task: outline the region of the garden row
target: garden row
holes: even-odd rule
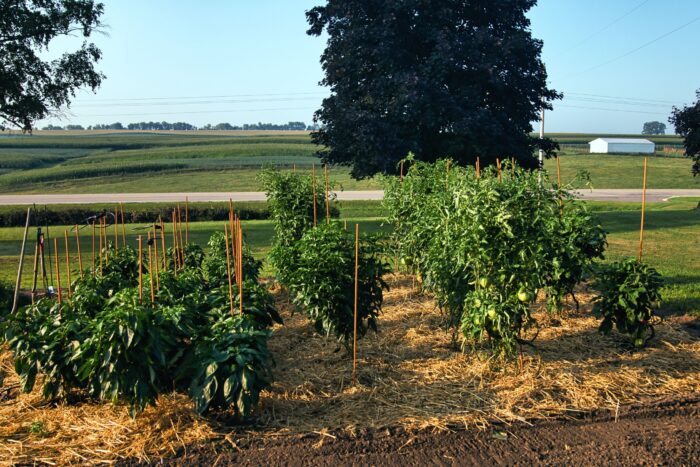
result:
[[[408,174],[385,179],[385,204],[394,228],[391,238],[363,235],[332,218],[332,199],[327,174],[324,182],[305,174],[265,169],[261,176],[276,234],[269,259],[296,309],[308,317],[316,332],[356,353],[357,339],[377,329],[391,257],[407,272],[415,274],[425,290],[433,294],[462,348],[486,346],[500,355],[511,356],[538,328],[530,312],[539,294],[544,294],[550,311],[557,314],[566,295],[575,298],[576,285],[590,279],[600,292],[593,310],[602,317],[601,330],[609,333],[614,324],[640,347],[653,336],[653,309],[661,283],[659,274],[636,259],[600,266],[606,246],[605,232],[582,203],[577,202],[559,183],[551,185],[545,176],[507,164],[489,169],[455,167],[449,162],[419,163],[407,158]],[[260,265],[244,247],[240,226],[229,207],[226,230],[211,237],[207,250],[182,240],[181,226],[173,221],[173,245],[158,256],[158,225],[153,225],[154,242],[149,241],[146,265],[142,251],[105,242],[98,262],[70,284],[63,296],[43,298],[0,321],[5,339],[11,348],[23,391],[31,391],[40,376],[45,398],[63,398],[76,389],[106,402],[126,401],[134,414],[155,403],[160,393],[174,390],[189,392],[198,411],[232,408],[239,418],[247,418],[272,380],[272,359],[267,344],[273,323],[282,323],[269,290],[259,282]],[[160,224],[160,241],[165,245],[164,224]]]

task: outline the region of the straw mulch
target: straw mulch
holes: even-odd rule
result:
[[[196,417],[186,396],[175,394],[162,397],[157,408],[150,408],[132,421],[124,408],[79,399],[69,406],[43,402],[37,392],[18,396],[9,352],[0,350],[0,370],[6,373],[4,388],[0,390],[0,463],[36,462],[57,463],[112,462],[126,457],[154,461],[192,443],[223,439],[235,446],[235,439],[246,436],[270,436],[341,429],[352,433],[361,428],[400,426],[410,429],[451,429],[457,427],[483,427],[495,420],[509,422],[558,417],[601,408],[615,412],[624,404],[700,394],[700,342],[687,333],[682,325],[671,320],[656,327],[657,336],[648,349],[632,352],[620,335],[601,336],[586,304],[577,314],[573,309],[554,319],[542,312],[534,313],[542,327],[534,348],[524,346],[522,360],[506,363],[492,359],[484,352],[464,354],[455,350],[451,333],[443,329],[441,316],[431,298],[413,292],[410,281],[392,278],[393,289],[387,293],[378,335],[369,335],[358,343],[358,385],[352,386],[352,360],[344,348],[315,335],[302,315],[292,315],[284,297],[278,294],[278,302],[285,318],[285,326],[277,328],[269,344],[276,361],[275,382],[271,390],[263,394],[256,427],[234,428],[217,419]]]

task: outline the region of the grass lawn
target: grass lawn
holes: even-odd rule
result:
[[[644,250],[644,259],[659,270],[667,281],[663,292],[665,310],[673,312],[684,312],[700,316],[700,211],[695,208],[700,200],[683,198],[663,203],[651,203],[647,211]],[[589,202],[608,232],[609,246],[606,259],[616,260],[626,256],[636,256],[639,242],[640,205],[633,203],[615,203]],[[372,232],[389,228],[382,225],[381,210],[376,202],[352,202],[341,206],[341,219],[348,219],[349,224],[360,223],[362,232]],[[0,279],[13,282],[16,273],[18,254],[21,243],[22,228],[1,228],[0,233]],[[271,222],[265,220],[243,221],[244,230],[249,244],[257,257],[264,258],[269,249],[273,233]],[[200,222],[190,224],[190,241],[205,245],[209,237],[214,231],[223,229],[223,222]],[[84,266],[91,261],[91,233],[85,229],[80,232]],[[31,275],[33,248],[28,246],[23,285],[29,288]],[[51,227],[50,234],[59,236],[59,250],[64,254],[63,227]],[[70,238],[70,248],[72,252],[73,274],[78,271],[74,234]],[[146,232],[133,230],[137,225],[128,225],[128,242],[135,246],[136,235]],[[266,265],[263,273],[272,274],[270,267]],[[113,239],[114,231],[110,228],[108,237]],[[169,245],[172,240],[166,236]]]

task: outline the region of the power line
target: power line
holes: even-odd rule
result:
[[[600,34],[634,13],[648,3],[651,0],[645,0],[621,16],[609,23],[605,26],[584,39],[575,45],[561,53],[562,55],[570,52],[576,49],[582,45]]]
[[[327,92],[319,91],[312,92],[300,92],[278,93],[237,94],[229,95],[206,95],[194,96],[150,97],[124,98],[116,98],[90,99],[90,102],[115,102],[163,100],[177,100],[200,99],[219,99],[238,98],[261,97],[286,96],[317,95],[327,95]]]
[[[317,109],[315,108],[304,107],[300,108],[271,108],[239,109],[216,110],[196,111],[167,112],[147,113],[112,114],[92,114],[80,115],[81,118],[86,117],[124,117],[128,116],[133,117],[139,117],[165,115],[197,114],[222,113],[251,112],[274,111],[312,111]]]
[[[97,107],[101,108],[110,107],[152,107],[163,106],[208,105],[234,104],[241,103],[272,102],[283,102],[311,100],[318,101],[319,97],[288,97],[284,98],[279,98],[245,99],[231,99],[209,100],[184,101],[180,102],[175,101],[169,102],[157,101],[159,102],[145,102],[123,103],[88,104],[70,106],[73,108],[88,108]]]
[[[620,96],[601,95],[597,94],[585,93],[570,92],[564,91],[565,97],[570,95],[575,96],[593,97],[600,98],[606,98],[622,100],[641,102],[658,103],[662,103],[672,105],[676,105],[679,103],[676,101],[670,101],[653,99],[635,98]]]
[[[700,15],[694,19],[642,45],[632,50],[612,59],[577,73],[577,75],[584,74],[608,65],[631,55],[673,34],[691,25],[700,20]],[[573,74],[568,76],[574,76]]]
[[[661,116],[662,115],[666,116],[667,114],[661,113],[640,111],[616,109],[595,107],[580,106],[560,104],[555,107],[560,107],[580,109],[589,110],[604,111],[615,112],[628,113],[641,114]]]

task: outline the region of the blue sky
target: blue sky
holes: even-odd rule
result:
[[[66,117],[40,123],[81,124],[146,121],[186,121],[197,125],[222,122],[235,123],[305,121],[309,124],[326,91],[316,83],[323,77],[319,61],[325,39],[306,36],[305,10],[323,2],[310,0],[269,0],[262,2],[211,0],[197,4],[182,0],[105,0],[107,33],[94,39],[105,55],[99,67],[108,77],[95,95],[81,91]],[[700,62],[696,59],[700,18],[700,0],[542,0],[530,13],[533,35],[544,41],[543,59],[547,65],[551,86],[567,95],[547,116],[547,131],[638,133],[646,120],[666,121],[672,105],[691,103],[700,84]],[[52,55],[75,41],[63,40],[52,44]]]

